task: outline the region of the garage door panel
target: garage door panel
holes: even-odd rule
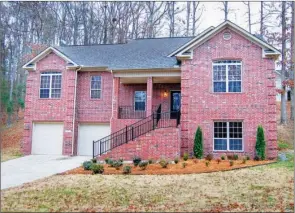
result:
[[[81,124],[79,125],[78,136],[78,155],[92,156],[93,148],[93,140],[95,140],[95,141],[107,136],[110,135],[110,125],[108,124]]]
[[[31,154],[43,154],[58,155],[62,155],[63,139],[63,124],[61,123],[34,123],[33,126],[32,150]]]

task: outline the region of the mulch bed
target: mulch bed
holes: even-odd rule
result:
[[[161,175],[184,174],[188,174],[205,173],[212,172],[225,171],[262,165],[264,165],[276,162],[277,161],[272,160],[258,161],[248,160],[244,165],[242,160],[235,160],[233,166],[230,166],[229,160],[224,160],[219,163],[215,160],[211,161],[208,167],[206,165],[205,160],[198,160],[198,161],[190,159],[186,161],[187,164],[185,168],[183,168],[183,161],[181,161],[177,164],[169,164],[167,168],[162,168],[158,163],[150,164],[147,166],[146,170],[143,170],[139,167],[134,167],[133,164],[125,164],[122,166],[128,165],[132,167],[131,175]],[[88,171],[84,170],[82,166],[59,174],[61,175],[69,175],[80,174],[91,175],[93,171]],[[102,173],[106,175],[119,174],[123,174],[122,167],[118,170],[105,164],[104,167],[104,173]]]

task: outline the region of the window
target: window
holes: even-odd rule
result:
[[[134,105],[135,111],[145,111],[146,103],[146,91],[135,91],[134,101]]]
[[[241,61],[229,60],[225,60],[221,61],[217,61],[213,62],[213,84],[214,92],[241,92]]]
[[[60,98],[61,96],[61,78],[62,76],[60,72],[44,72],[42,73],[41,74],[40,93],[40,98]]]
[[[243,150],[242,137],[243,137],[242,132],[242,122],[214,122],[214,150],[217,151],[241,151]]]
[[[91,76],[91,99],[100,99],[101,97],[101,76]]]

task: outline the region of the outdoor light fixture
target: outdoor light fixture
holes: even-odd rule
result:
[[[163,95],[164,97],[168,97],[168,93],[167,90],[165,90]]]

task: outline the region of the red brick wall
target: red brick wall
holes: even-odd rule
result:
[[[274,71],[275,65],[273,59],[266,59],[262,58],[262,52],[261,48],[234,32],[232,32],[232,38],[228,41],[223,40],[223,33],[221,32],[194,50],[194,55],[192,60],[187,60],[182,63],[181,71],[182,112],[181,123],[182,133],[181,146],[182,152],[192,152],[193,148],[193,140],[195,132],[198,126],[202,126],[204,137],[204,147],[205,153],[213,153],[213,120],[243,120],[243,126],[244,152],[254,157],[255,153],[256,130],[259,123],[264,127],[267,143],[267,151],[268,157],[272,158],[277,156],[277,149],[276,121],[275,76]],[[238,59],[242,60],[242,93],[212,93],[212,61],[217,59]],[[215,152],[216,156],[221,153]]]
[[[164,129],[157,129],[138,138],[133,141],[131,141],[126,144],[117,147],[110,152],[101,156],[99,159],[102,160],[108,157],[113,159],[117,159],[122,158],[125,160],[132,160],[134,156],[138,156],[145,160],[151,159],[158,160],[162,158],[172,160],[177,156],[180,156],[180,128],[166,128]]]

